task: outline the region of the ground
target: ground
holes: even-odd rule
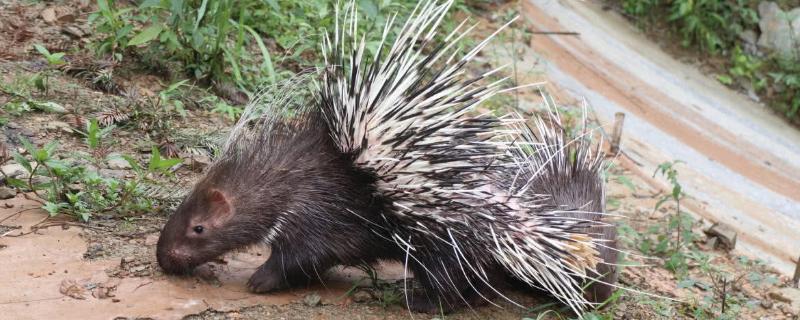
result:
[[[171,209],[167,206],[143,212],[133,210],[124,215],[95,211],[87,223],[65,214],[50,217],[34,194],[21,192],[2,201],[0,208],[0,270],[0,313],[15,319],[63,318],[100,319],[117,318],[134,319],[257,319],[266,318],[299,319],[383,319],[428,318],[469,319],[571,318],[576,317],[552,299],[538,294],[511,290],[510,298],[529,308],[520,308],[503,301],[447,315],[412,314],[402,306],[403,267],[394,263],[380,264],[376,281],[360,270],[335,270],[326,275],[324,284],[261,296],[247,292],[243,284],[256,267],[268,257],[269,248],[254,248],[229,254],[184,277],[165,276],[159,269],[154,252],[159,232]],[[152,156],[152,145],[165,146],[164,131],[177,135],[211,135],[230,126],[230,120],[201,106],[186,103],[186,116],[172,118],[167,129],[159,129],[159,114],[142,112],[111,119],[118,124],[104,139],[106,146],[92,149],[76,130],[85,130],[84,119],[138,108],[130,103],[131,95],[153,97],[170,85],[169,80],[133,59],[114,67],[113,88],[101,87],[61,68],[52,71],[31,45],[42,44],[52,52],[68,52],[68,60],[94,59],[82,50],[93,38],[85,17],[96,8],[87,1],[66,1],[59,4],[14,2],[0,6],[0,67],[3,84],[24,83],[48,71],[48,90],[38,91],[31,85],[21,87],[31,91],[30,100],[57,102],[66,112],[54,113],[35,109],[16,114],[4,111],[8,121],[2,128],[6,149],[20,151],[20,135],[39,146],[55,140],[63,158],[72,158],[74,153],[126,154],[145,164]],[[665,267],[675,257],[654,251],[640,252],[644,243],[664,235],[677,206],[671,202],[656,206],[666,193],[648,178],[630,173],[631,161],[624,156],[609,158],[608,205],[621,229],[620,242],[629,252],[619,282],[624,289],[602,309],[587,316],[602,318],[637,319],[711,318],[784,319],[798,318],[800,300],[792,297],[789,279],[761,261],[730,253],[704,235],[711,222],[696,220],[689,223],[693,240],[686,245],[685,270],[681,275]],[[172,175],[153,175],[161,185],[175,190],[188,188],[199,175],[208,158],[201,150],[193,154],[175,141],[165,141],[176,145],[183,164],[171,167]],[[127,165],[109,161],[90,162],[102,175],[133,180],[137,174]],[[190,101],[204,90],[196,87],[174,99]],[[4,90],[0,95],[0,103],[6,104],[19,96]],[[9,175],[20,166],[9,159],[2,170]],[[530,105],[538,104],[537,96],[522,95],[517,97]],[[495,55],[480,56],[490,65]]]

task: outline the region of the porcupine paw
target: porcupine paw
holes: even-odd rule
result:
[[[256,293],[262,293],[282,289],[287,287],[287,283],[282,273],[266,268],[261,267],[250,278],[248,281],[247,286],[250,291]]]

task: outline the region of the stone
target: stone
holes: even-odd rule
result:
[[[130,169],[131,167],[130,163],[126,160],[122,158],[119,154],[115,154],[114,153],[110,154],[107,160],[107,164],[109,169],[115,170],[119,170]]]
[[[72,128],[68,123],[61,121],[51,121],[46,124],[45,124],[44,128],[49,131],[58,131],[58,130],[62,131],[66,133],[71,133],[73,132]]]
[[[15,163],[4,165],[0,168],[0,170],[7,176],[14,178],[19,178],[23,176],[27,176],[27,172],[23,166],[19,164]]]
[[[796,288],[787,287],[783,288],[779,288],[769,293],[769,297],[777,301],[783,302],[787,304],[784,310],[796,315],[800,315],[800,289]]]
[[[357,290],[352,296],[353,301],[359,303],[365,303],[373,300],[372,296],[368,291],[364,290]]]
[[[127,171],[123,170],[104,169],[100,169],[99,171],[100,175],[105,177],[118,179],[122,179],[126,177],[128,173]]]
[[[743,49],[746,54],[753,56],[762,57],[763,53],[759,49],[757,44],[758,40],[758,36],[755,31],[751,30],[743,30],[739,35],[739,37],[742,41],[743,45]]]
[[[183,164],[191,168],[196,171],[200,172],[209,165],[212,161],[210,157],[202,155],[188,154],[184,153],[179,155],[183,160]]]
[[[759,27],[761,34],[758,40],[758,46],[763,49],[777,53],[780,58],[793,60],[800,58],[800,8],[796,8],[786,12],[781,9],[776,2],[768,1],[762,1],[758,6],[759,18]]]
[[[17,193],[15,189],[9,187],[3,186],[1,187],[0,188],[0,199],[4,199],[2,200],[9,199],[15,197]]]
[[[43,20],[48,23],[53,23],[57,20],[56,16],[55,9],[54,7],[48,7],[43,10],[40,14]]]
[[[306,295],[303,300],[303,302],[306,306],[313,307],[321,305],[321,297],[319,294],[315,293],[311,293],[311,294]]]
[[[704,231],[707,236],[716,238],[718,239],[717,243],[725,247],[726,249],[731,250],[735,248],[736,244],[737,236],[737,232],[732,229],[726,225],[719,223],[715,223],[708,229]]]

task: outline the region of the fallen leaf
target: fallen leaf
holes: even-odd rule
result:
[[[52,7],[48,7],[43,10],[40,14],[44,21],[48,23],[54,23],[56,20],[56,16],[55,9]]]
[[[86,299],[86,291],[87,291],[84,287],[80,285],[74,280],[66,279],[61,282],[60,289],[60,293],[67,296],[71,297],[75,299],[79,299],[81,300]]]

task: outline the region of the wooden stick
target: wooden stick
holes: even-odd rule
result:
[[[569,35],[576,36],[581,35],[577,32],[563,31],[534,31],[530,32],[533,34],[548,35]]]
[[[795,288],[799,288],[797,287],[800,286],[800,258],[798,258],[798,259],[796,262],[796,267],[795,272],[793,278],[793,284]]]
[[[615,156],[619,151],[619,149],[623,127],[624,124],[625,114],[621,112],[615,113],[615,118],[614,129],[612,133],[610,145],[610,153]]]

